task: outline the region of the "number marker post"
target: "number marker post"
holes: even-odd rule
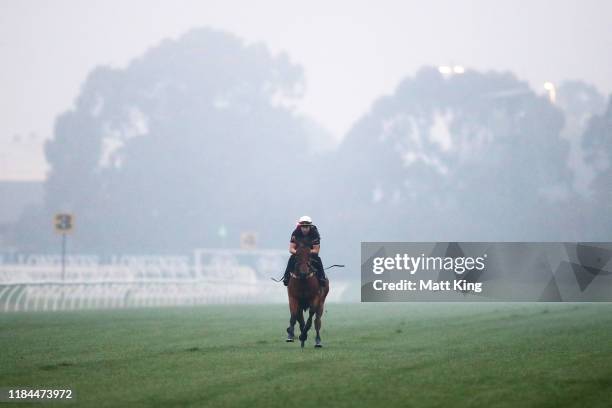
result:
[[[68,233],[72,232],[74,224],[74,218],[72,214],[64,213],[60,213],[55,215],[54,220],[54,224],[56,232],[62,234],[62,272],[61,276],[63,282],[65,279],[65,266],[66,244],[66,237]]]

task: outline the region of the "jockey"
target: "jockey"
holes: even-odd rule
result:
[[[319,257],[320,243],[320,236],[317,227],[312,223],[312,219],[308,216],[301,216],[296,227],[292,233],[290,241],[289,251],[292,255],[289,259],[283,278],[284,285],[287,286],[290,278],[290,272],[295,268],[295,256],[298,244],[302,244],[311,248],[310,253],[311,259],[316,269],[316,275],[322,287],[326,286],[327,282],[321,258]]]

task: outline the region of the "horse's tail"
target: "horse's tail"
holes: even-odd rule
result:
[[[299,308],[303,311],[307,310],[308,309],[310,305],[307,299],[301,299],[299,303]]]

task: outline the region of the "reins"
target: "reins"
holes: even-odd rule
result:
[[[328,267],[324,268],[324,270],[330,269],[335,267],[339,267],[343,268],[346,266],[342,264],[335,264]],[[281,274],[281,277],[277,279],[273,278],[275,277],[270,277],[271,280],[278,283],[282,281],[283,276]],[[290,272],[291,277],[294,277],[295,279],[295,274],[292,272]],[[311,271],[307,277],[311,277],[309,276],[315,273]]]

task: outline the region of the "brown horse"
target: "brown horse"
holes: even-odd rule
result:
[[[324,310],[324,303],[329,290],[329,282],[325,287],[321,287],[310,259],[310,247],[301,246],[297,248],[296,255],[295,270],[291,271],[291,278],[288,285],[289,308],[291,314],[289,327],[287,329],[288,336],[286,342],[294,342],[294,326],[296,321],[300,324],[300,338],[302,349],[306,341],[308,331],[312,324],[312,318],[315,314],[315,326],[316,334],[315,347],[322,347],[320,335],[321,320]],[[304,319],[303,312],[308,309],[310,315],[305,323]]]

